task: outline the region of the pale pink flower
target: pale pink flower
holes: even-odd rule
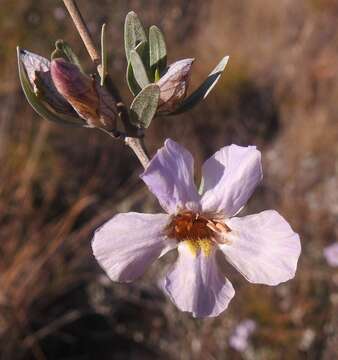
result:
[[[338,265],[338,242],[336,242],[332,244],[324,248],[324,249],[323,253],[325,258],[329,265],[333,267],[337,267]]]
[[[254,320],[250,319],[245,319],[240,322],[235,328],[229,339],[229,343],[230,347],[231,347],[239,352],[243,352],[247,350],[249,346],[249,340],[252,334],[255,332],[256,328],[256,324]]]
[[[95,257],[113,281],[130,282],[139,277],[153,261],[174,248],[178,248],[178,258],[163,280],[163,290],[180,310],[192,313],[194,317],[203,317],[216,316],[226,309],[235,292],[231,283],[220,271],[216,258],[216,249],[220,250],[228,261],[251,283],[274,285],[284,282],[294,277],[301,249],[299,237],[291,228],[284,218],[275,211],[269,210],[257,214],[239,218],[235,216],[243,207],[262,178],[261,157],[260,153],[254,146],[244,147],[233,145],[222,148],[204,163],[202,170],[202,190],[198,192],[194,183],[192,155],[184,148],[172,140],[166,140],[165,144],[152,159],[141,177],[151,191],[158,199],[166,214],[125,213],[116,215],[95,232],[92,246]]]

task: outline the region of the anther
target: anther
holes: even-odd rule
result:
[[[222,223],[217,222],[215,226],[216,226],[216,228],[220,230],[222,232],[227,232],[231,231],[229,227],[226,225]]]
[[[213,231],[218,233],[219,231],[219,230],[215,225],[213,222],[209,221],[206,223],[206,226]]]

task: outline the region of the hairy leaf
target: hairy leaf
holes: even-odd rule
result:
[[[159,87],[155,84],[150,84],[144,88],[136,97],[133,102],[131,106],[130,113],[130,120],[133,125],[140,128],[148,128],[151,122],[155,115],[157,110],[160,93]]]
[[[141,42],[147,42],[146,34],[142,24],[140,20],[135,12],[132,11],[127,14],[125,21],[124,29],[124,33],[125,51],[128,63],[130,59],[130,52],[135,49],[137,45]]]
[[[160,73],[166,68],[167,62],[167,52],[164,37],[162,33],[159,28],[154,25],[150,27],[149,34],[150,67],[153,78],[156,71]]]
[[[141,87],[140,87],[135,78],[132,66],[130,61],[129,60],[128,64],[126,76],[127,83],[130,90],[135,97],[141,90]],[[144,42],[139,43],[135,49],[135,51],[139,54],[142,59],[144,59],[146,51],[147,44],[143,41]]]
[[[136,50],[132,50],[130,53],[130,61],[133,71],[133,73],[138,84],[142,89],[150,83],[145,66],[144,65],[141,57]]]

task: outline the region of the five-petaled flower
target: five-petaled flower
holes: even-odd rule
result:
[[[95,257],[113,281],[130,282],[139,277],[153,261],[174,248],[178,248],[178,258],[163,280],[162,286],[164,291],[179,309],[192,313],[194,317],[203,317],[216,316],[226,309],[235,292],[232,285],[219,268],[215,253],[218,249],[224,254],[226,259],[251,283],[274,285],[284,282],[294,277],[301,249],[299,237],[282,216],[272,209],[240,218],[235,216],[243,207],[262,178],[261,158],[260,153],[254,146],[242,147],[235,145],[223,147],[204,163],[202,170],[202,185],[199,193],[195,187],[193,175],[193,159],[191,154],[180,145],[171,140],[166,140],[164,147],[157,152],[141,176],[150,190],[158,199],[166,214],[150,214],[130,213],[118,214],[96,231],[92,244]]]

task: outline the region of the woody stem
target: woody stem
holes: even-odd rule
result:
[[[124,143],[132,149],[144,168],[149,164],[149,158],[146,151],[143,139],[137,136],[137,130],[133,127],[129,121],[129,115],[126,107],[122,101],[118,91],[111,81],[108,81],[109,87],[118,103],[118,106],[121,119],[127,131],[130,135],[123,137]],[[101,61],[100,56],[95,46],[87,26],[80,12],[75,0],[63,0],[63,2],[68,11],[79,34],[92,60],[99,70],[101,66]],[[113,137],[113,134],[109,134]]]
[[[100,63],[100,56],[96,49],[94,43],[87,26],[80,12],[75,0],[63,0],[64,4],[68,11],[81,38],[92,60],[97,67]]]

